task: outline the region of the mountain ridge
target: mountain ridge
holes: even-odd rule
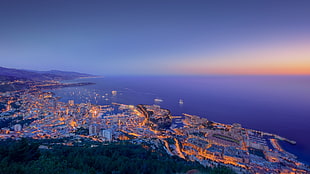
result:
[[[43,71],[27,70],[23,70],[19,69],[2,67],[0,65],[0,81],[4,81],[21,80],[31,80],[35,81],[54,80],[58,81],[63,80],[69,80],[84,77],[93,77],[94,75],[84,73],[74,72],[55,70]]]

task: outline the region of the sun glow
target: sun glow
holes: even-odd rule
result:
[[[214,55],[202,55],[198,57],[190,59],[190,61],[183,59],[184,61],[181,59],[173,69],[173,71],[180,73],[193,74],[233,74],[240,75],[244,74],[257,75],[309,75],[310,73],[310,41],[308,42],[303,42],[284,44],[266,45],[255,47],[249,47],[234,51],[230,51],[224,52],[220,54]]]

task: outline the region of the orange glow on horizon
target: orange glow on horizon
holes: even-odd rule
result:
[[[302,68],[304,69],[298,68],[275,68],[271,67],[267,68],[253,68],[250,67],[246,68],[234,68],[236,69],[230,68],[226,68],[206,69],[184,69],[183,73],[184,72],[187,72],[187,74],[202,75],[310,75],[310,71],[309,68]]]
[[[193,74],[202,75],[206,74],[215,75],[310,75],[310,66],[308,65],[302,64],[304,65],[295,65],[290,67],[278,65],[263,66],[265,67],[259,66],[249,66],[243,67],[239,66],[223,67],[213,67],[199,68],[185,67],[180,71],[185,72],[188,74]]]
[[[294,42],[275,44],[256,46],[243,47],[238,50],[224,51],[215,55],[204,55],[204,54],[187,59],[180,59],[170,70],[176,73],[199,75],[310,75],[310,41],[308,42]]]

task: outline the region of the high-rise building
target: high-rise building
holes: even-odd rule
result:
[[[97,127],[96,125],[90,125],[89,128],[89,134],[90,136],[95,135],[97,135],[97,129],[96,131]]]
[[[6,108],[6,111],[10,111],[11,109],[11,105],[9,103]]]
[[[71,107],[72,106],[74,105],[74,100],[69,100],[68,103]]]
[[[12,101],[9,100],[6,107],[6,110],[9,111],[11,110],[11,105]]]
[[[22,126],[20,124],[16,124],[15,126],[14,124],[14,131],[16,132],[20,132],[22,130]]]
[[[112,131],[110,130],[101,130],[102,137],[104,137],[106,141],[112,141]]]

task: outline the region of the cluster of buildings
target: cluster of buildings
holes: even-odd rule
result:
[[[310,173],[310,167],[296,160],[295,156],[283,150],[278,143],[279,139],[286,140],[276,135],[243,128],[240,124],[236,124],[230,125],[218,123],[200,117],[187,114],[180,116],[172,116],[169,110],[163,109],[156,105],[142,105],[134,106],[114,103],[110,105],[96,105],[89,103],[76,103],[71,99],[67,103],[59,102],[52,92],[44,92],[40,90],[29,90],[1,94],[0,101],[4,106],[0,115],[0,138],[10,138],[31,137],[35,139],[48,139],[69,138],[76,139],[85,138],[100,142],[124,141],[125,140],[135,142],[146,142],[151,143],[154,149],[161,147],[169,154],[178,156],[187,160],[197,161],[203,165],[208,166],[226,165],[241,173]],[[114,90],[113,95],[118,94]]]
[[[253,130],[242,128],[240,124],[227,125],[206,120],[206,119],[191,115],[185,114],[183,120],[184,125],[181,127],[173,129],[175,132],[183,148],[181,150],[187,158],[198,161],[202,164],[212,166],[215,162],[229,166],[240,172],[261,173],[308,173],[310,167],[296,160],[296,156],[283,150],[278,143],[279,139],[279,136]],[[286,140],[285,137],[280,139]],[[292,141],[287,140],[292,143]]]

